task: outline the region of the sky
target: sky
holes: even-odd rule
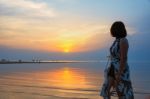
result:
[[[38,59],[49,60],[53,59],[68,60],[68,59],[75,60],[99,60],[106,59],[106,56],[109,55],[109,48],[115,38],[112,38],[110,34],[110,28],[113,22],[118,21],[124,21],[128,34],[127,38],[128,38],[130,46],[129,51],[129,59],[134,60],[149,61],[150,49],[149,45],[150,37],[150,21],[150,0],[87,0],[12,0],[0,0],[0,59],[34,59],[34,58]]]

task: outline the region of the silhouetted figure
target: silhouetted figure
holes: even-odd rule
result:
[[[111,47],[110,48],[110,63],[107,67],[105,71],[105,81],[104,81],[100,95],[104,97],[104,99],[111,99],[111,96],[116,94],[117,96],[118,94],[119,99],[134,99],[133,91],[131,82],[130,77],[129,67],[127,62],[128,46],[129,48],[128,41],[126,38],[127,34],[125,26],[123,23],[123,22],[118,21],[114,23],[113,23],[110,30],[112,37],[114,37],[116,38]]]

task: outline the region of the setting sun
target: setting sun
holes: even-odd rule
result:
[[[69,49],[64,49],[65,54],[66,53],[69,53],[70,52]]]
[[[62,52],[67,53],[71,52],[73,48],[74,44],[74,42],[72,40],[68,39],[67,40],[64,38],[62,39],[61,40],[59,44],[59,47]]]

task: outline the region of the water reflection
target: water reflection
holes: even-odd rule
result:
[[[53,86],[61,87],[66,88],[88,88],[92,86],[88,85],[88,82],[85,76],[86,76],[86,72],[81,70],[82,69],[77,69],[66,67],[62,68],[58,70],[56,70],[54,71],[49,73],[48,75],[49,79],[51,79],[53,80],[49,83],[52,84],[53,84]]]
[[[40,99],[47,99],[46,97],[50,98],[51,99],[66,99],[71,98],[69,99],[75,98],[77,99],[88,98],[92,97],[94,99],[93,97],[98,97],[97,92],[90,89],[94,89],[89,78],[87,78],[91,75],[88,70],[79,68],[77,67],[72,67],[69,65],[70,66],[65,66],[50,68],[46,70],[42,71],[41,70],[22,72],[14,72],[7,75],[0,76],[0,98],[5,99],[3,98],[4,96],[9,97],[11,97],[6,99],[12,99],[13,97],[16,99],[27,99],[27,97],[30,97],[30,99],[39,99],[36,97],[40,97]],[[6,95],[3,93],[7,93],[11,95]],[[94,98],[97,99],[99,98]]]
[[[99,90],[103,81],[103,74],[104,66],[102,63],[101,65],[96,63],[76,63],[64,64],[61,63],[57,64],[12,64],[0,65],[0,99],[69,99],[75,99],[73,98],[80,99],[101,99],[101,97],[99,97]],[[146,96],[149,95],[149,88],[150,90],[149,83],[150,80],[148,76],[150,68],[148,62],[148,64],[132,63],[134,64],[130,64],[131,74],[131,78],[132,78],[135,95],[135,98],[140,99],[145,99]],[[146,79],[142,77],[146,77],[148,79]]]

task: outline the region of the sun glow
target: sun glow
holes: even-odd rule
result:
[[[61,48],[62,52],[67,53],[71,52],[73,50],[74,42],[69,40],[65,40],[61,41],[59,45],[60,45],[60,50]]]
[[[70,50],[66,48],[67,49],[64,49],[65,54],[66,53],[69,53],[70,51]]]

